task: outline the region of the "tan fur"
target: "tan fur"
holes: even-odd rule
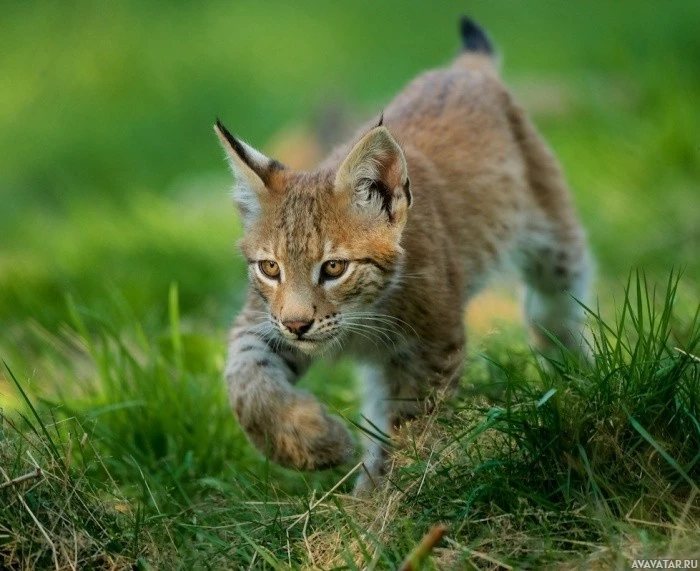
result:
[[[241,158],[222,126],[216,127],[237,176],[236,196],[247,228],[240,248],[250,262],[250,290],[247,302],[232,331],[226,375],[233,408],[252,442],[278,463],[301,469],[318,469],[343,463],[353,455],[353,443],[342,423],[294,385],[316,355],[349,354],[366,364],[366,405],[363,416],[369,432],[389,434],[394,423],[428,409],[435,391],[454,389],[461,375],[465,357],[464,306],[500,267],[514,264],[527,284],[525,310],[536,340],[544,349],[552,343],[539,327],[543,326],[573,350],[581,347],[579,305],[570,297],[584,298],[588,288],[589,262],[584,236],[556,160],[498,78],[492,57],[466,51],[447,68],[426,72],[411,83],[385,108],[383,126],[365,125],[352,142],[336,150],[312,173],[294,172],[257,155]],[[357,485],[369,488],[381,475],[385,459],[381,439],[364,436],[368,474]],[[320,283],[320,266],[326,260],[349,260],[349,268],[339,280]],[[265,278],[256,263],[265,260],[276,261],[281,269],[279,282]],[[311,322],[310,328],[300,340],[284,324]]]

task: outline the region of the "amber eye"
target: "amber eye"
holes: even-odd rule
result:
[[[347,262],[343,260],[329,260],[324,263],[321,268],[321,279],[335,279],[341,276],[345,271],[347,267]]]
[[[259,261],[259,267],[263,274],[270,278],[276,279],[279,278],[280,273],[280,269],[279,265],[275,262],[270,260]]]

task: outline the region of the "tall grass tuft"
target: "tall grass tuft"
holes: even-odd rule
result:
[[[447,520],[468,537],[498,516],[509,514],[521,520],[520,530],[531,544],[521,554],[511,554],[511,563],[529,561],[532,541],[539,546],[538,560],[550,550],[555,560],[563,545],[569,548],[576,542],[611,543],[625,525],[646,525],[654,533],[688,519],[697,522],[700,512],[697,494],[700,469],[700,322],[697,311],[688,323],[679,323],[674,311],[680,274],[673,273],[661,291],[650,285],[642,274],[631,275],[614,319],[605,319],[599,311],[588,308],[594,363],[586,364],[565,351],[533,367],[521,354],[504,355],[489,361],[490,378],[506,384],[500,403],[467,400],[457,404],[454,417],[444,424],[447,435],[432,460],[434,466],[420,495],[406,494],[412,510],[419,512],[426,523]],[[401,487],[427,466],[416,462],[397,478]],[[505,549],[504,537],[495,543]]]
[[[91,375],[84,384],[81,398],[63,395],[52,405],[64,415],[74,416],[97,437],[112,474],[123,483],[144,482],[155,475],[179,492],[181,501],[188,501],[182,482],[206,475],[219,475],[223,470],[227,460],[244,454],[240,435],[227,405],[221,375],[221,345],[203,336],[182,333],[179,315],[177,289],[172,285],[169,297],[169,331],[153,338],[147,337],[137,321],[115,325],[105,319],[80,310],[70,301],[70,310],[74,334],[90,363]]]
[[[4,569],[122,568],[129,566],[139,567],[148,558],[160,558],[161,550],[150,531],[142,525],[140,503],[127,498],[115,483],[92,440],[74,417],[59,423],[55,419],[39,413],[7,364],[7,372],[21,396],[22,407],[11,416],[0,412],[0,567]],[[90,462],[81,462],[77,458],[90,456]],[[99,471],[103,478],[94,478]]]

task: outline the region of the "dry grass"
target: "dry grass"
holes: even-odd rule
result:
[[[72,462],[73,454],[89,455],[98,463],[100,459],[89,438],[80,431],[69,439],[69,448],[55,449],[31,430],[15,434],[15,423],[4,417],[5,436],[0,442],[0,478],[5,482],[0,489],[0,502],[2,509],[0,520],[0,566],[4,569],[131,569],[138,558],[147,554],[151,557],[155,542],[147,529],[139,539],[133,537],[135,518],[131,502],[121,494],[116,484],[106,488],[96,486],[83,469],[76,469]],[[29,474],[33,476],[25,479],[15,474]],[[78,423],[72,423],[72,428],[79,429]]]

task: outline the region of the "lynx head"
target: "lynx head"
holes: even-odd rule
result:
[[[402,149],[381,123],[363,136],[336,168],[307,173],[293,171],[232,136],[218,121],[215,130],[226,152],[235,178],[234,197],[244,223],[245,233],[239,246],[249,263],[250,285],[265,302],[274,334],[306,353],[314,353],[353,330],[365,335],[362,322],[400,277],[403,250],[400,243],[411,200],[406,161]]]

